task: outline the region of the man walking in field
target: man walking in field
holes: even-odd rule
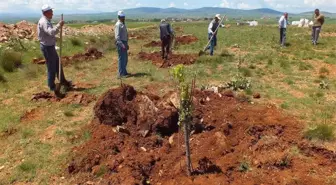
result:
[[[323,14],[320,14],[319,8],[315,10],[315,16],[314,14],[313,19],[312,36],[312,41],[313,45],[317,45],[318,43],[319,35],[321,31],[322,26],[324,23],[325,19]]]
[[[217,44],[217,33],[218,29],[216,28],[220,27],[224,27],[224,25],[220,25],[220,21],[219,23],[220,19],[221,21],[220,14],[216,14],[215,18],[210,23],[208,27],[208,37],[209,41],[212,37],[212,40],[210,42],[210,46],[207,48],[210,49],[210,55],[212,56],[214,52],[214,49]]]
[[[174,34],[170,24],[164,19],[161,20],[160,29],[160,33],[161,45],[162,55],[162,59],[168,59],[168,54],[169,56],[171,42]]]
[[[288,17],[288,13],[284,13],[283,17],[282,15],[279,21],[280,37],[280,43],[282,47],[285,47],[286,41],[286,29],[288,24],[289,26]]]
[[[40,47],[43,54],[45,58],[47,67],[48,75],[48,85],[51,91],[54,91],[57,97],[61,97],[60,91],[56,86],[55,81],[55,77],[59,78],[59,70],[61,70],[61,81],[60,83],[66,86],[70,87],[72,82],[66,80],[63,72],[63,68],[59,69],[59,57],[57,53],[55,48],[56,42],[56,36],[59,32],[61,28],[64,24],[64,21],[60,21],[54,28],[51,22],[53,15],[53,9],[48,5],[43,5],[42,10],[43,15],[40,19],[37,26],[38,34],[38,38],[40,42]]]
[[[128,42],[128,35],[127,28],[125,22],[125,15],[123,11],[119,11],[118,14],[118,21],[115,25],[115,37],[118,54],[118,78],[126,78],[130,76],[131,75],[127,72],[128,54],[129,47]]]

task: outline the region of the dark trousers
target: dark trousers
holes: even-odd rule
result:
[[[56,75],[59,81],[59,57],[56,51],[55,46],[45,46],[41,44],[40,43],[40,47],[43,54],[45,58],[47,67],[48,75],[48,85],[50,89],[50,90],[54,91],[56,87],[55,83],[55,79]],[[63,67],[61,67],[61,83],[65,83],[66,81],[63,70]]]
[[[318,43],[319,35],[321,31],[321,26],[313,26],[312,29],[312,36],[311,34],[312,38],[312,43],[315,45]]]
[[[163,60],[165,57],[167,60],[168,56],[168,53],[169,55],[170,49],[171,38],[170,36],[166,36],[161,39],[162,45],[161,43],[162,56]]]
[[[280,28],[280,42],[281,46],[285,46],[286,42],[286,28]]]
[[[122,48],[121,44],[117,44],[118,58],[118,76],[121,77],[128,75],[127,69],[128,57],[128,53],[127,48],[126,49]],[[122,41],[123,44],[126,48],[128,45],[128,42],[124,41]]]

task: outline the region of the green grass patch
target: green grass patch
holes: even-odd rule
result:
[[[22,61],[21,54],[18,52],[11,51],[7,50],[0,52],[0,64],[4,71],[9,72],[14,72],[18,67],[22,65]]]
[[[70,38],[70,43],[71,41],[72,46],[82,46],[82,43],[80,39],[75,37],[71,37],[73,38]]]
[[[310,128],[305,132],[304,136],[308,139],[313,140],[311,139],[316,139],[324,141],[329,141],[334,140],[335,136],[335,127],[334,125],[324,124],[319,124],[315,126],[311,128]]]

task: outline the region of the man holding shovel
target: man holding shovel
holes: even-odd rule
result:
[[[320,14],[319,8],[315,10],[315,16],[314,14],[313,19],[312,36],[312,41],[313,45],[317,45],[318,44],[318,40],[319,36],[322,26],[324,23],[325,19],[323,14]]]
[[[54,28],[51,22],[53,16],[53,12],[52,8],[48,5],[42,5],[42,11],[43,15],[39,20],[37,28],[38,32],[38,38],[40,42],[40,47],[43,55],[44,55],[46,62],[48,74],[48,85],[51,91],[53,91],[57,97],[61,97],[60,89],[56,87],[55,80],[56,75],[62,85],[70,87],[72,82],[66,80],[63,72],[63,68],[60,69],[59,57],[57,53],[55,48],[56,42],[56,36],[64,25],[64,21],[62,19]],[[59,69],[61,71],[59,74]]]
[[[206,49],[210,49],[210,54],[212,57],[214,50],[214,49],[217,44],[217,32],[219,27],[224,27],[221,20],[220,14],[216,14],[215,18],[210,23],[208,29],[208,38],[210,42],[210,44],[208,48]]]

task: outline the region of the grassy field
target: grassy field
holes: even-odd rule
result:
[[[228,82],[238,75],[251,81],[251,89],[242,92],[251,97],[255,93],[260,93],[262,98],[253,102],[259,104],[274,104],[286,112],[295,116],[306,125],[307,130],[323,124],[333,125],[329,129],[333,130],[336,119],[335,113],[336,107],[336,37],[323,36],[323,33],[336,33],[336,24],[326,24],[323,29],[319,45],[315,47],[310,42],[310,29],[306,28],[289,27],[287,34],[288,47],[280,48],[278,43],[279,33],[276,25],[261,25],[257,27],[238,27],[234,25],[227,29],[220,29],[218,37],[218,45],[215,52],[215,56],[201,56],[194,65],[187,66],[189,74],[196,74],[198,88],[210,84],[219,85]],[[17,44],[13,44],[22,57],[23,66],[13,72],[5,72],[1,67],[0,76],[4,77],[6,82],[0,82],[0,148],[0,184],[20,183],[27,184],[66,184],[72,179],[67,174],[66,168],[71,154],[71,149],[90,138],[90,133],[84,128],[93,118],[93,102],[88,106],[81,105],[30,101],[32,94],[48,90],[46,83],[46,67],[31,64],[31,59],[41,57],[38,42],[27,41],[23,44],[28,50],[23,50]],[[83,92],[99,96],[109,89],[119,86],[120,82],[117,78],[117,55],[113,41],[113,35],[107,35],[96,38],[87,36],[78,38],[81,43],[74,45],[70,38],[66,38],[64,46],[65,55],[71,55],[83,51],[86,42],[104,52],[105,58],[95,61],[81,62],[65,67],[65,75],[74,82],[94,84],[93,88],[87,89]],[[161,94],[172,89],[171,80],[168,69],[160,69],[146,61],[140,61],[137,57],[137,52],[159,50],[159,48],[142,48],[144,44],[152,40],[159,40],[157,30],[144,30],[147,40],[130,40],[130,59],[128,67],[129,72],[142,75],[125,79],[124,83],[130,84],[140,90],[149,85],[159,86]],[[182,27],[184,32],[177,32],[177,35],[192,34],[200,39],[196,43],[175,48],[175,53],[197,53],[207,44],[207,23],[203,22],[196,23],[174,23],[173,27]],[[312,141],[322,144],[332,150],[336,150],[333,131],[327,143],[317,139]],[[29,122],[20,119],[25,113],[32,110],[39,112]],[[145,27],[154,23],[130,23],[128,28]],[[84,25],[71,25],[76,28]],[[1,48],[7,47],[3,44]]]

